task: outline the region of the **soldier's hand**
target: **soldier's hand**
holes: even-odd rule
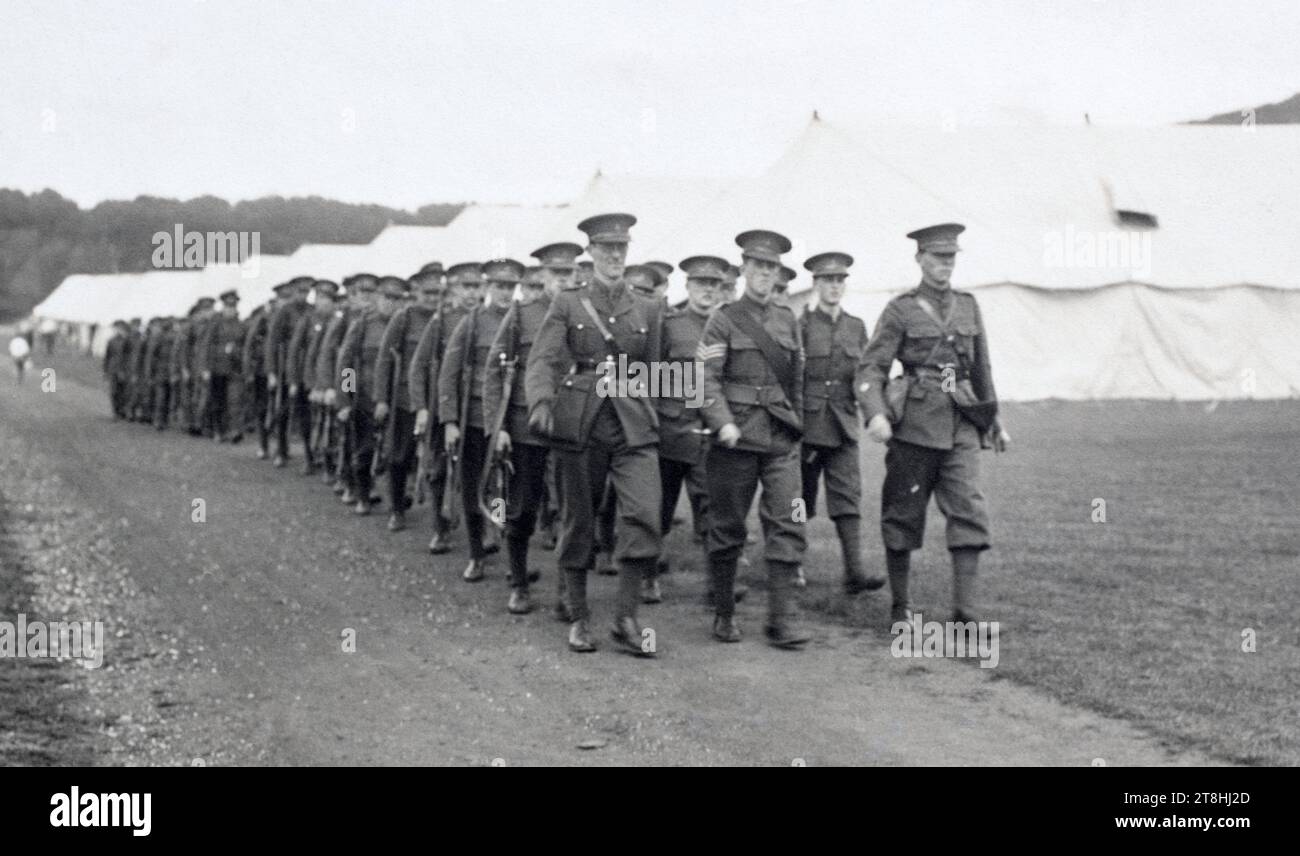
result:
[[[506,431],[502,430],[497,434],[496,453],[502,455],[509,455],[511,451],[511,439],[510,434]]]
[[[423,436],[427,431],[429,419],[429,411],[426,409],[421,409],[417,411],[415,418],[414,434],[418,436]]]
[[[321,391],[314,389],[308,392],[308,402],[314,404],[321,404]]]
[[[324,393],[324,401],[326,405],[332,406],[335,404],[337,396],[337,391],[333,389],[327,389]]]
[[[990,436],[995,452],[1000,453],[1008,451],[1011,440],[1009,433],[999,425],[994,425],[990,432]]]
[[[271,373],[267,375],[267,387],[268,391],[274,391],[278,385],[278,379],[276,374]]]
[[[375,405],[374,417],[377,423],[383,423],[386,419],[389,413],[389,407],[387,403],[381,401]]]
[[[291,397],[297,395],[299,387],[298,383],[291,383],[289,387],[288,393]]]
[[[351,408],[349,407],[344,407],[339,409],[337,416],[338,422],[347,422],[350,416]]]
[[[553,431],[553,416],[550,404],[544,402],[536,405],[529,417],[529,427],[539,435],[550,437]]]
[[[721,428],[718,433],[718,438],[721,443],[728,448],[734,448],[738,442],[741,436],[741,430],[733,423],[728,423]]]
[[[203,371],[201,375],[202,380],[206,382],[210,380],[212,376],[210,371]]]
[[[191,376],[189,370],[182,370],[181,374],[182,380],[188,382]]]
[[[887,417],[882,414],[877,414],[870,419],[867,426],[867,433],[870,439],[879,443],[884,443],[888,441],[892,438],[892,428]]]
[[[445,450],[449,455],[454,453],[459,442],[460,436],[460,431],[457,424],[449,422],[444,425],[444,446]]]

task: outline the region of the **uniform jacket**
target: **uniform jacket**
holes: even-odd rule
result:
[[[867,418],[886,413],[884,390],[892,363],[896,358],[910,375],[924,375],[914,381],[900,423],[893,428],[893,436],[901,441],[936,449],[953,449],[958,429],[964,425],[973,428],[957,410],[939,375],[945,367],[955,367],[958,363],[955,348],[962,348],[969,356],[972,386],[980,400],[995,400],[986,336],[976,298],[971,293],[952,290],[944,294],[923,285],[890,301],[885,307],[864,356],[864,375],[857,388],[857,397]],[[925,295],[942,318],[952,309],[949,327],[953,332],[952,341],[944,341],[939,327],[916,302],[919,295]],[[928,356],[939,345],[933,357]]]
[[[408,373],[408,392],[413,411],[431,410],[434,423],[438,423],[438,376],[449,341],[458,324],[468,314],[467,310],[444,303],[432,316],[421,333]]]
[[[358,407],[371,412],[375,403],[373,383],[375,367],[378,360],[380,342],[391,316],[382,313],[376,308],[368,308],[351,321],[340,346],[337,361],[339,372],[337,383],[339,407]],[[345,383],[344,372],[353,372],[350,382]]]
[[[311,386],[315,389],[326,390],[337,389],[338,374],[339,368],[337,359],[342,340],[351,321],[356,317],[360,310],[358,306],[345,306],[335,310],[325,327],[316,350],[314,365],[314,376]]]
[[[526,372],[525,387],[530,414],[542,402],[553,407],[561,384],[584,394],[580,437],[588,437],[602,404],[596,383],[604,372],[606,357],[647,364],[659,357],[663,302],[634,295],[622,280],[608,285],[597,280],[589,286],[562,291],[554,297],[540,332],[530,351]],[[610,398],[628,446],[633,448],[658,444],[658,417],[649,398],[620,395]],[[618,343],[608,345],[580,301],[589,299],[602,322]],[[551,443],[558,448],[585,449],[586,441],[575,444]]]
[[[190,322],[188,319],[177,322],[173,329],[168,361],[170,380],[174,383],[182,382],[182,368],[185,362],[186,351],[185,343]]]
[[[529,429],[525,379],[527,361],[550,306],[550,296],[543,295],[529,304],[513,303],[499,327],[487,354],[482,397],[484,414],[488,420],[495,419],[502,402],[505,371],[502,360],[513,358],[515,362],[515,371],[509,395],[509,405],[503,429],[509,433],[513,442],[542,446],[549,445],[548,439],[535,434]]]
[[[763,452],[772,450],[778,422],[797,438],[801,430],[803,371],[803,353],[800,326],[789,307],[771,304],[761,304],[744,294],[735,301],[714,312],[707,323],[701,343],[700,355],[705,364],[705,384],[704,417],[716,440],[717,432],[728,423],[734,423],[742,434],[735,448]],[[793,367],[793,401],[784,392],[775,373],[757,344],[737,327],[729,314],[736,311],[748,312],[791,358]]]
[[[398,408],[413,412],[410,388],[410,375],[411,367],[421,336],[437,309],[436,305],[413,303],[399,309],[391,319],[381,342],[375,378],[376,401],[391,401],[394,369],[394,352],[396,355],[396,395]]]
[[[268,309],[266,305],[257,307],[246,321],[246,333],[241,362],[246,378],[250,379],[265,375],[265,343],[269,318]]]
[[[169,360],[173,335],[170,331],[159,328],[151,332],[146,341],[144,348],[144,362],[142,375],[146,382],[153,384],[169,382]]]
[[[659,453],[661,458],[691,464],[701,463],[708,447],[708,435],[701,433],[706,427],[701,407],[693,406],[701,400],[699,391],[704,381],[696,355],[709,317],[687,307],[667,310],[663,320],[660,359],[664,363],[682,367],[689,385],[680,390],[673,390],[661,385],[659,397],[654,402],[659,421]]]
[[[290,341],[286,359],[286,381],[291,385],[296,384],[301,390],[309,390],[313,388],[314,364],[312,359],[316,354],[327,326],[333,315],[332,311],[326,312],[313,308],[297,319]]]
[[[866,326],[862,320],[841,310],[836,320],[827,312],[819,308],[807,311],[799,318],[806,358],[804,378],[803,425],[803,443],[832,448],[858,441],[860,417],[854,390],[862,382],[865,368],[863,358],[868,340]]]
[[[475,307],[456,327],[447,346],[438,375],[437,402],[439,424],[460,423],[461,396],[468,394],[468,411],[465,425],[458,426],[463,430],[466,426],[482,429],[486,428],[483,404],[483,382],[488,353],[507,308],[494,304]]]
[[[203,340],[208,327],[213,321],[213,317],[201,318],[195,317],[187,327],[183,348],[183,367],[193,375],[199,372],[199,358],[200,344]]]
[[[288,350],[294,329],[301,316],[313,309],[308,304],[291,300],[283,303],[274,310],[268,322],[264,350],[264,370],[267,375],[275,374],[282,380],[287,377],[287,368]]]
[[[241,375],[242,367],[241,363],[245,333],[245,325],[236,317],[216,315],[205,325],[197,351],[198,356],[194,371],[198,372],[207,371],[215,376]]]

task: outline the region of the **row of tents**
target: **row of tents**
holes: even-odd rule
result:
[[[851,127],[814,118],[780,158],[761,175],[730,180],[596,175],[574,202],[552,206],[469,205],[445,227],[390,226],[366,245],[305,245],[290,256],[260,256],[247,265],[219,264],[192,271],[70,276],[33,311],[37,316],[103,328],[116,318],[183,314],[198,297],[237,288],[245,313],[270,296],[272,285],[301,274],[337,280],[357,271],[407,276],[429,260],[451,263],[505,256],[527,261],[531,250],[553,240],[582,240],[575,224],[590,214],[623,210],[637,215],[630,260],[677,260],[701,252],[739,259],[733,236],[748,228],[774,228],[793,240],[789,264],[802,271],[791,291],[797,304],[812,299],[802,260],[821,251],[842,250],[856,257],[844,306],[873,325],[887,299],[915,285],[918,275],[908,231],[934,222],[957,221],[967,224],[954,282],[979,296],[1000,394],[1008,400],[1141,398],[1190,400],[1300,397],[1300,157],[1300,126],[1040,127]],[[669,299],[684,294],[680,272],[674,275]]]

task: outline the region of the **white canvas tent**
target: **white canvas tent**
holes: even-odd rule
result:
[[[1174,398],[1185,399],[1298,396],[1300,387],[1300,242],[1287,239],[1300,217],[1300,127],[1180,127],[1132,129],[992,127],[945,133],[939,128],[846,130],[816,119],[768,172],[692,207],[672,234],[648,253],[713,253],[739,260],[733,236],[747,228],[776,228],[795,242],[789,265],[802,270],[794,290],[809,288],[801,261],[818,252],[837,248],[856,257],[845,307],[874,325],[886,300],[919,281],[910,230],[937,222],[958,221],[968,225],[954,282],[977,293],[988,330],[999,391],[1006,399]],[[1121,225],[1119,208],[1155,216],[1156,229],[1136,229]]]

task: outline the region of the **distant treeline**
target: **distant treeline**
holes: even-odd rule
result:
[[[154,234],[183,224],[185,231],[259,232],[261,253],[289,254],[305,243],[367,243],[389,224],[445,225],[463,206],[456,204],[430,204],[412,212],[378,205],[350,204],[315,196],[303,198],[268,197],[234,203],[208,195],[185,201],[143,195],[131,201],[106,201],[86,210],[50,189],[29,195],[16,190],[0,189],[0,321],[24,315],[70,273],[136,272],[150,270]]]

